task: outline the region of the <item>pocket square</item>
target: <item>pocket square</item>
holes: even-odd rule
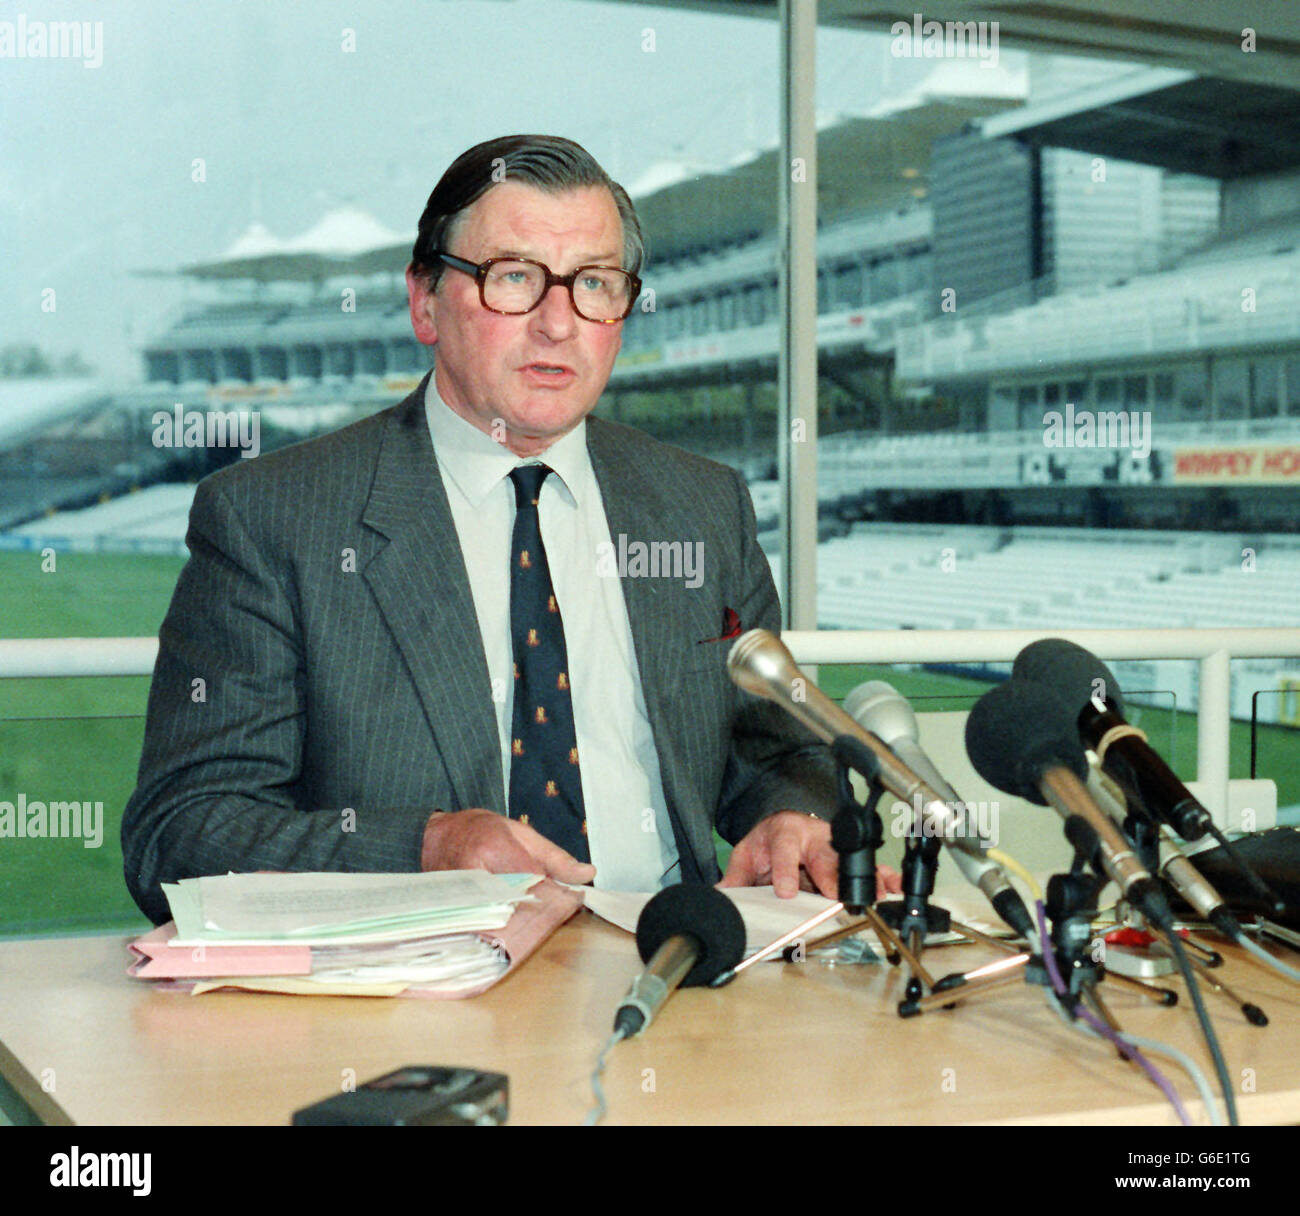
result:
[[[698,644],[703,644],[733,639],[740,636],[744,631],[739,615],[732,608],[727,607],[724,612],[722,627],[722,633],[717,637],[702,639]]]

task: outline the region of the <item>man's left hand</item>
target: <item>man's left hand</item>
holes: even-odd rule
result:
[[[780,811],[764,819],[735,846],[719,888],[772,884],[778,897],[791,898],[800,890],[816,891],[831,899],[838,899],[838,858],[830,842],[830,823],[795,811]],[[896,871],[884,866],[877,868],[877,898],[901,892],[901,879]]]

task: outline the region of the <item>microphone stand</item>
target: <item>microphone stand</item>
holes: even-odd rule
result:
[[[1150,978],[1162,977],[1178,971],[1176,961],[1156,935],[1147,930],[1145,918],[1130,905],[1129,914],[1116,919],[1135,924],[1149,939],[1145,946],[1127,946],[1106,950],[1106,974],[1133,984],[1142,983],[1137,977]],[[1246,1001],[1215,976],[1211,970],[1223,963],[1223,956],[1189,936],[1183,941],[1190,961],[1208,986],[1238,1008],[1250,1023],[1259,1027],[1268,1025],[1267,1015],[1256,1004]],[[1159,873],[1159,829],[1150,818],[1131,812],[1125,818],[1124,827],[1144,865],[1153,873]],[[1166,993],[1164,1004],[1177,1004],[1177,991],[1146,985],[1153,996],[1156,991]]]
[[[918,961],[923,951],[927,933],[945,933],[951,930],[951,917],[947,910],[929,903],[929,895],[933,892],[942,842],[938,837],[919,839],[915,832],[908,832],[902,868],[903,898],[881,903],[877,909],[880,916],[908,945]],[[913,968],[905,993],[905,1001],[922,996],[922,981],[933,990],[934,982],[917,963]]]
[[[1091,956],[1090,947],[1098,894],[1109,880],[1103,873],[1087,873],[1084,869],[1096,851],[1096,839],[1090,831],[1066,831],[1076,853],[1069,873],[1053,875],[1048,884],[1045,905],[1051,928],[1049,945],[1056,968],[1066,986],[1066,996],[1057,998],[1067,1015],[1072,1017],[1074,1006],[1083,995],[1103,1009],[1095,988],[1105,971]],[[950,973],[933,985],[930,995],[903,1001],[898,1008],[901,1017],[914,1017],[936,1006],[951,1006],[955,1001],[1019,980],[1054,989],[1049,969],[1040,953],[1023,951],[965,973]]]
[[[822,947],[839,938],[870,927],[881,941],[890,965],[907,962],[911,974],[898,1009],[900,1017],[911,1016],[912,1007],[925,990],[937,991],[937,983],[921,961],[926,933],[957,932],[969,942],[980,943],[1016,954],[1017,948],[952,920],[949,912],[928,902],[934,886],[942,838],[908,833],[903,865],[904,899],[876,904],[876,851],[883,842],[883,827],[877,806],[886,792],[871,754],[854,748],[851,740],[838,740],[832,746],[838,773],[838,809],[832,824],[831,842],[839,857],[838,897],[847,912],[863,918],[805,946],[803,952]],[[850,771],[858,771],[868,787],[866,804],[860,804],[853,793]],[[786,960],[796,956],[787,950]]]
[[[921,982],[932,989],[935,983],[921,963],[917,952],[904,943],[894,927],[876,908],[876,852],[883,842],[883,827],[877,806],[886,791],[877,774],[862,773],[868,788],[866,804],[859,804],[853,792],[849,765],[837,753],[838,777],[838,809],[832,824],[831,841],[838,855],[838,896],[846,911],[865,920],[830,935],[834,938],[867,926],[874,930],[885,948],[887,960],[894,966],[904,959],[912,970],[907,992],[919,994]],[[859,771],[870,766],[857,763],[852,766]],[[941,842],[936,838],[931,839],[936,852]],[[933,864],[932,860],[929,889],[933,888]],[[925,898],[921,895],[921,905],[924,912]]]

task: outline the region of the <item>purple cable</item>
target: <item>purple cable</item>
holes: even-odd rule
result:
[[[1071,1012],[1083,1018],[1096,1032],[1109,1041],[1126,1057],[1136,1060],[1173,1106],[1183,1126],[1191,1126],[1191,1121],[1174,1088],[1167,1078],[1151,1064],[1137,1047],[1123,1042],[1108,1025],[1096,1017],[1080,1002],[1076,1002]],[[1043,958],[1057,995],[1068,999],[1068,990],[1061,976],[1051,949],[1047,929],[1045,909],[1041,900],[1036,900],[1035,906],[1043,949]]]

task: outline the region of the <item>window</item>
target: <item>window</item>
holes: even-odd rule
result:
[[[1015,429],[1017,422],[1014,387],[1004,384],[993,385],[989,395],[987,427],[991,431],[1009,431]]]
[[[1279,382],[1281,371],[1282,359],[1274,357],[1255,360],[1252,364],[1252,405],[1250,413],[1252,418],[1272,418],[1278,416],[1280,412]]]
[[[1200,419],[1206,417],[1208,396],[1207,376],[1204,367],[1197,366],[1180,369],[1174,374],[1175,388],[1176,417],[1186,419]]]
[[[895,298],[899,293],[899,283],[898,266],[894,259],[888,258],[873,262],[870,272],[871,284],[871,301],[877,303]]]
[[[898,262],[900,281],[899,286],[902,294],[909,294],[927,289],[929,275],[929,263],[928,254],[921,250],[913,250],[904,255]]]
[[[859,307],[862,303],[862,273],[860,267],[855,264],[841,265],[834,273],[834,303],[841,308],[849,309]]]
[[[1214,418],[1227,420],[1246,418],[1250,407],[1250,386],[1249,361],[1240,358],[1216,360],[1214,367]]]
[[[708,312],[708,300],[704,297],[699,297],[691,302],[691,333],[696,336],[701,335],[709,331],[710,327]]]
[[[1039,389],[1037,385],[1027,385],[1020,387],[1017,391],[1017,398],[1019,425],[1022,429],[1037,429],[1042,427],[1043,423],[1042,417],[1043,411],[1039,403]]]

